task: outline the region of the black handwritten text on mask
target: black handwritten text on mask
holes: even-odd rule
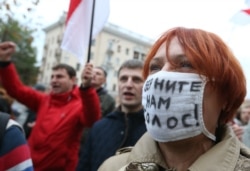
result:
[[[200,92],[201,90],[202,82],[200,81],[183,81],[163,80],[165,79],[159,80],[157,77],[155,80],[151,79],[146,82],[146,86],[144,88],[144,92],[148,91],[150,88],[154,88],[156,90],[160,90],[156,92],[159,94],[159,91],[161,95],[149,94],[146,97],[146,106],[144,106],[145,118],[147,122],[159,127],[162,127],[162,123],[164,123],[164,122],[160,122],[160,118],[159,118],[157,113],[151,114],[147,113],[147,109],[155,109],[157,112],[157,109],[165,110],[167,113],[171,106],[172,98],[177,98],[175,97],[181,98],[184,89],[189,92]],[[175,113],[174,113],[170,115],[169,116],[165,122],[165,123],[168,129],[174,129],[178,124],[182,124],[185,128],[192,126],[188,121],[188,117],[189,119],[191,117],[196,119],[197,121],[196,126],[199,126],[198,117],[198,104],[193,104],[193,109],[191,113],[190,110],[186,112],[181,114],[181,119],[176,118]]]

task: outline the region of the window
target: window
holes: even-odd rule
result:
[[[59,34],[57,37],[57,43],[60,44],[61,44],[62,40],[62,36]]]
[[[134,52],[133,58],[135,59],[139,59],[139,52],[135,51]]]
[[[118,77],[118,71],[114,71],[113,74],[114,72],[114,77]]]
[[[120,64],[120,58],[118,57],[116,57],[116,65],[119,66]]]
[[[90,59],[94,59],[94,53],[92,51],[90,54]]]
[[[125,50],[126,55],[129,55],[129,48],[126,48],[126,52]]]
[[[94,46],[95,46],[96,40],[94,38],[91,42],[91,45]]]
[[[116,91],[116,84],[113,84],[112,91]]]
[[[121,46],[119,44],[117,47],[117,52],[120,53],[121,51]]]
[[[79,71],[80,69],[80,63],[77,63],[76,66],[76,71]]]
[[[141,56],[141,60],[144,61],[145,59],[145,57],[146,55],[142,53]]]

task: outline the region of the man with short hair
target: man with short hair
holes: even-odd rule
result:
[[[92,73],[85,73],[92,75],[91,83],[87,84],[86,81],[83,81],[82,86],[86,88],[91,87],[95,88],[99,98],[100,102],[101,111],[102,117],[106,116],[108,113],[112,112],[115,108],[115,101],[112,96],[108,93],[104,86],[106,83],[107,72],[102,67],[99,66],[95,67],[94,66]],[[81,140],[79,155],[81,155],[81,153],[85,147],[86,138],[88,135],[90,128],[86,128],[85,130],[84,128],[83,134]]]
[[[1,81],[8,94],[32,110],[37,113],[36,125],[34,126],[28,141],[35,170],[38,171],[74,171],[76,168],[81,135],[84,127],[91,127],[93,123],[100,118],[100,109],[99,100],[97,95],[95,89],[91,87],[87,88],[80,87],[80,88],[75,85],[76,81],[76,72],[72,67],[66,64],[59,64],[54,67],[53,66],[50,84],[51,88],[51,93],[43,93],[23,85],[19,78],[13,63],[11,61],[11,57],[15,50],[15,44],[11,42],[2,42],[0,45],[0,75]],[[81,80],[89,85],[91,81],[91,73],[93,69],[93,65],[87,64],[83,71],[84,75]]]
[[[101,105],[101,107],[102,117],[106,116],[108,113],[112,112],[115,108],[115,101],[113,97],[108,93],[104,86],[105,83],[106,85],[107,72],[103,69],[105,68],[99,67],[94,67],[93,70],[93,77],[91,81],[91,86],[95,88],[99,97]]]
[[[113,112],[110,113],[105,117],[95,123],[91,129],[84,148],[81,154],[77,168],[78,171],[96,171],[101,164],[105,160],[109,157],[115,154],[117,150],[124,147],[133,146],[140,137],[145,133],[146,129],[142,106],[141,102],[142,98],[142,89],[144,81],[142,74],[143,63],[138,60],[128,60],[123,63],[120,68],[118,72],[118,86],[120,106]]]

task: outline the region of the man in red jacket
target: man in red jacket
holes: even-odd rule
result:
[[[98,97],[94,88],[85,85],[87,85],[91,83],[93,65],[87,64],[83,72],[84,78],[83,76],[82,81],[87,88],[82,87],[78,87],[75,85],[76,79],[76,74],[74,69],[70,66],[66,64],[59,64],[53,68],[50,85],[51,89],[50,94],[42,93],[22,84],[19,78],[13,63],[11,61],[11,56],[15,51],[15,44],[11,42],[0,43],[0,74],[1,82],[6,89],[9,95],[13,97],[25,105],[32,110],[37,113],[37,120],[32,132],[28,140],[34,165],[35,171],[71,171],[75,170],[78,159],[78,155],[80,138],[82,133],[83,127],[91,127],[93,123],[100,118],[100,106]]]

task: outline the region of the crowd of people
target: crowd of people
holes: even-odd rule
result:
[[[50,83],[50,92],[46,91],[46,87],[40,84],[33,87],[25,85],[20,80],[14,63],[11,59],[16,49],[14,42],[0,42],[0,83],[2,87],[0,93],[0,112],[8,113],[7,122],[0,129],[0,170],[71,171],[129,171],[133,170],[172,171],[211,171],[219,171],[223,170],[234,171],[250,171],[250,103],[245,99],[246,93],[246,82],[243,70],[237,59],[226,44],[218,35],[204,30],[192,28],[177,27],[168,30],[155,42],[144,61],[130,59],[121,64],[117,74],[119,103],[105,89],[107,73],[101,66],[94,66],[90,63],[85,64],[81,77],[81,85],[76,85],[76,70],[69,65],[61,63],[53,66]],[[13,106],[15,102],[24,106],[25,112],[17,112]],[[17,122],[19,117],[26,115],[22,122]],[[1,132],[5,133],[1,138]]]

